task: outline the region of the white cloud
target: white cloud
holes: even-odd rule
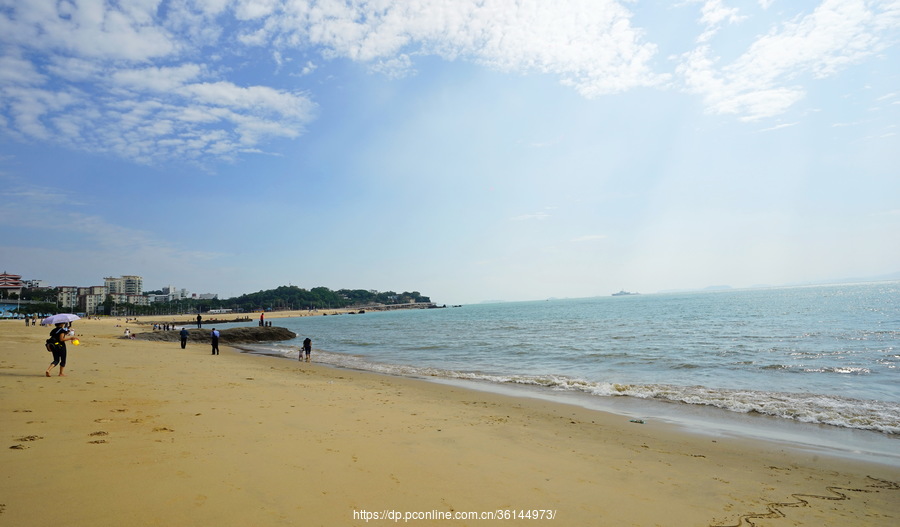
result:
[[[709,58],[710,49],[706,46],[702,46],[685,55],[677,70],[682,77],[688,90],[703,95],[708,108],[715,113],[739,115],[742,120],[755,120],[780,114],[784,112],[792,105],[804,97],[804,91],[798,87],[777,87],[734,69],[732,74],[716,69],[714,60]]]
[[[710,57],[712,50],[704,45],[686,54],[677,69],[689,91],[703,95],[711,112],[737,115],[744,120],[754,120],[781,114],[806,95],[798,80],[805,74],[820,78],[832,75],[843,68],[884,49],[889,43],[883,32],[900,28],[900,10],[895,7],[893,2],[865,2],[861,0],[826,0],[810,14],[788,22],[760,37],[743,54],[730,64],[719,67],[717,58]]]
[[[228,46],[272,44],[269,56],[284,60],[286,52],[313,46],[326,58],[343,57],[367,63],[371,71],[397,78],[414,72],[414,54],[435,54],[450,60],[462,57],[502,70],[554,74],[587,97],[655,84],[661,77],[652,73],[647,63],[656,51],[630,23],[630,13],[614,0],[543,2],[433,0],[413,3],[323,0],[308,2],[198,0],[164,3],[159,0],[137,0],[125,3],[85,2],[19,2],[0,0],[0,42],[16,53],[5,52],[0,63],[0,105],[4,127],[17,136],[56,140],[75,148],[113,153],[145,162],[177,155],[197,159],[210,155],[233,157],[239,152],[254,151],[269,137],[297,137],[313,116],[315,105],[305,94],[264,86],[240,86],[224,77],[229,69],[188,59],[204,46],[220,43],[225,31],[236,31]],[[307,60],[303,75],[316,72],[316,63]],[[18,58],[30,54],[48,57],[44,62]],[[28,93],[16,87],[39,87]],[[237,20],[239,29],[225,27]]]
[[[664,77],[652,72],[648,63],[657,51],[653,44],[643,42],[643,33],[631,25],[630,12],[614,0],[593,1],[571,0],[554,2],[501,0],[443,0],[379,3],[337,0],[323,0],[306,3],[287,3],[279,10],[271,9],[258,25],[244,32],[242,42],[258,44],[271,43],[280,46],[322,46],[326,57],[343,57],[362,62],[394,61],[406,54],[433,54],[451,60],[462,57],[502,70],[553,74],[588,97],[623,91],[638,86],[658,84]]]
[[[301,70],[300,75],[304,76],[309,75],[316,71],[316,69],[319,67],[311,61],[307,61],[307,62]]]
[[[800,123],[794,122],[792,123],[784,123],[780,124],[760,130],[760,132],[776,131],[777,130],[795,126],[796,125]]]
[[[197,159],[259,151],[267,139],[299,137],[317,107],[305,92],[262,85],[243,85],[229,77],[239,68],[231,59],[247,60],[248,46],[267,46],[263,54],[281,65],[307,53],[300,75],[316,73],[318,59],[343,58],[363,63],[369,70],[395,78],[415,73],[415,58],[426,54],[449,60],[467,60],[503,71],[552,75],[587,98],[664,84],[671,76],[651,69],[658,49],[633,22],[627,3],[611,0],[423,0],[412,2],[345,0],[133,0],[129,2],[0,0],[0,125],[9,135],[55,141],[77,148],[147,161],[175,156]],[[676,70],[686,90],[701,95],[710,111],[751,121],[784,113],[806,95],[802,77],[826,77],[887,47],[886,33],[900,28],[900,12],[895,1],[826,0],[810,14],[789,21],[759,37],[737,58],[726,64],[706,40],[743,18],[722,0],[693,0],[700,8],[706,43],[683,55]]]
[[[735,23],[745,18],[739,15],[739,9],[726,7],[721,0],[692,0],[696,3],[703,2],[700,21],[706,26],[706,30],[697,38],[698,42],[705,42],[711,39],[719,30],[724,22]]]
[[[13,0],[2,0],[0,6],[0,31],[4,41],[32,48],[65,53],[86,57],[137,60],[143,60],[170,55],[178,49],[177,43],[165,29],[156,24],[155,17],[161,0],[135,0],[114,3],[91,1],[77,3],[69,1],[54,2],[40,1],[21,2]]]
[[[7,56],[0,56],[0,85],[39,85],[45,83],[46,77],[37,71],[35,67],[30,62],[19,57]]]
[[[394,79],[401,78],[414,72],[411,61],[408,55],[403,54],[395,58],[387,60],[380,60],[372,64],[369,68],[371,72],[381,74]]]
[[[166,92],[175,91],[183,87],[186,83],[199,79],[202,73],[202,68],[196,64],[184,64],[176,67],[151,67],[136,69],[123,69],[116,71],[110,76],[110,80],[118,85],[143,91]]]
[[[275,12],[280,2],[277,0],[236,0],[236,15],[239,20],[252,20],[261,18],[269,15]]]
[[[10,118],[2,123],[8,132],[21,137],[56,141],[74,148],[95,152],[105,152],[147,163],[172,158],[199,160],[212,157],[234,158],[239,152],[257,152],[260,144],[272,137],[296,138],[312,118],[315,106],[306,95],[260,86],[242,87],[226,81],[203,82],[209,75],[200,64],[187,63],[177,66],[110,69],[88,59],[60,59],[47,66],[48,75],[64,71],[67,65],[73,65],[69,75],[56,77],[51,87],[50,76],[39,73],[31,63],[8,56],[0,58],[0,109]],[[79,86],[88,80],[92,91],[88,92]],[[3,75],[14,69],[16,74]]]
[[[11,87],[0,90],[3,96],[0,104],[8,105],[8,112],[12,118],[11,123],[19,134],[40,139],[52,139],[53,133],[46,125],[43,119],[47,114],[64,111],[77,101],[77,97],[69,93],[24,87]]]
[[[223,0],[197,0],[164,4],[159,0],[136,0],[118,3],[94,2],[20,2],[0,0],[0,89],[0,124],[13,136],[51,140],[76,148],[96,152],[107,152],[147,163],[176,156],[191,159],[214,157],[232,158],[240,152],[257,151],[262,142],[273,137],[297,137],[313,116],[315,105],[305,94],[262,86],[240,86],[223,78],[204,64],[182,60],[178,56],[192,45],[207,43],[222,33],[215,23],[230,3]],[[271,13],[277,2],[244,2],[235,5],[235,16],[258,17]],[[46,60],[26,60],[36,56],[45,56]],[[166,27],[179,30],[177,36]]]
[[[76,83],[81,82],[89,82],[98,76],[103,74],[104,68],[101,62],[73,57],[66,57],[57,56],[49,58],[49,63],[46,67],[46,72],[63,80]]]

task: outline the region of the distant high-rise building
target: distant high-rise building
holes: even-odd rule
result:
[[[76,308],[78,304],[78,287],[74,286],[60,286],[56,288],[57,292],[57,301],[60,307],[72,309]]]
[[[142,277],[133,275],[125,275],[119,278],[111,277],[104,278],[104,284],[109,294],[141,295],[143,291],[143,281]]]

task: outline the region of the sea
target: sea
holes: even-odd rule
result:
[[[248,352],[296,360],[302,338],[312,338],[314,362],[340,367],[429,380],[521,396],[543,398],[617,413],[638,424],[651,420],[669,421],[704,433],[733,433],[889,458],[892,464],[900,464],[900,282],[872,283],[635,295],[467,305],[454,307],[276,319],[275,323],[298,334],[295,340],[244,349]]]

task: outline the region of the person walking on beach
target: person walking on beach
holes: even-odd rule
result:
[[[197,322],[197,327],[199,330],[202,326],[202,317],[199,313],[196,318]]]
[[[310,361],[311,345],[311,339],[307,337],[307,338],[304,339],[303,344],[303,350],[305,354],[305,361],[308,362]]]
[[[211,334],[212,355],[219,355],[219,339],[220,333],[213,327]]]
[[[180,333],[181,345],[181,349],[185,349],[189,333],[186,327],[182,327]]]
[[[77,340],[74,333],[70,334],[64,323],[56,323],[54,329],[49,333],[52,340],[52,349],[53,361],[44,373],[47,377],[51,376],[50,371],[57,365],[59,365],[59,376],[65,376],[64,371],[66,364],[66,357],[67,353],[65,341]]]

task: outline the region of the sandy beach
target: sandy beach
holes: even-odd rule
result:
[[[82,345],[69,347],[66,377],[44,377],[51,356],[42,347],[50,328],[26,327],[22,321],[0,321],[0,427],[4,441],[0,454],[0,526],[239,525],[434,525],[655,526],[892,526],[900,524],[900,468],[797,450],[780,443],[693,435],[667,423],[631,423],[628,417],[549,402],[241,353],[222,344],[221,356],[212,356],[208,345],[122,340],[123,320],[76,321]],[[267,315],[270,320],[295,313]]]

